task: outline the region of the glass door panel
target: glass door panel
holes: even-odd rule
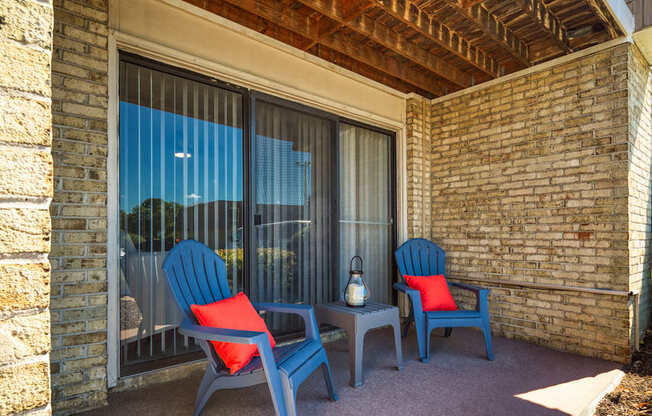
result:
[[[253,240],[256,253],[252,261],[254,272],[250,290],[251,298],[260,301],[314,304],[331,301],[335,295],[335,269],[333,261],[333,248],[335,244],[333,214],[335,177],[333,121],[256,99],[255,108],[254,179],[255,196]],[[290,332],[300,327],[295,318],[287,315],[273,314],[267,321],[275,332]]]
[[[361,256],[364,262],[364,277],[371,293],[370,299],[390,304],[391,297],[392,237],[393,233],[391,201],[391,136],[368,129],[340,122],[339,149],[339,208],[340,260],[339,274],[342,278],[341,286],[345,287],[351,258],[355,255]]]
[[[121,376],[178,362],[180,355],[198,350],[192,341],[181,336],[176,331],[181,316],[170,294],[161,268],[163,260],[175,244],[186,239],[195,239],[209,246],[226,259],[230,285],[236,291],[243,287],[243,133],[243,117],[242,96],[237,93],[156,70],[123,60],[120,65],[120,325]]]

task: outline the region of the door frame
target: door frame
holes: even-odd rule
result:
[[[400,122],[353,107],[332,101],[327,98],[297,90],[260,76],[222,65],[216,61],[209,61],[170,47],[110,28],[108,39],[108,107],[107,125],[108,141],[107,170],[107,366],[107,383],[109,388],[117,386],[122,378],[148,377],[147,373],[120,378],[119,374],[120,360],[119,341],[120,337],[119,296],[119,156],[119,52],[130,53],[213,79],[227,79],[238,84],[226,83],[232,86],[259,91],[275,100],[283,100],[294,105],[338,115],[342,121],[361,124],[366,128],[379,129],[392,134],[394,155],[392,162],[394,173],[391,177],[395,194],[392,200],[395,218],[394,245],[407,239],[407,185],[406,164],[407,154],[406,127],[407,101],[409,94],[404,94],[405,106]],[[243,106],[250,106],[250,100],[244,100]],[[288,101],[279,97],[288,97],[294,101]],[[338,68],[336,72],[348,72]],[[246,274],[249,265],[244,265]],[[245,109],[247,116],[250,111]]]

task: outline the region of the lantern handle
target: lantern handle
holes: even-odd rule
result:
[[[361,257],[357,255],[353,257],[350,262],[350,272],[354,271],[353,270],[353,263],[356,258],[359,260],[361,268],[361,272],[363,272],[363,261]]]

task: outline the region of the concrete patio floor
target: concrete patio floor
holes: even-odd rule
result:
[[[491,362],[485,359],[484,343],[480,332],[472,329],[454,329],[450,338],[433,335],[431,362],[424,364],[417,360],[415,333],[403,341],[404,369],[396,372],[391,329],[385,328],[367,334],[364,354],[364,385],[356,390],[349,385],[347,340],[339,340],[326,345],[339,398],[337,402],[328,401],[321,371],[314,372],[299,389],[297,401],[299,415],[365,415],[369,416],[398,415],[569,415],[590,416],[598,399],[622,377],[619,364],[556,351],[519,341],[494,337],[495,360]],[[196,391],[203,373],[193,372],[185,379],[156,385],[140,390],[110,394],[108,406],[85,414],[89,415],[191,415]],[[267,386],[260,386],[214,393],[202,415],[273,415],[273,409]]]

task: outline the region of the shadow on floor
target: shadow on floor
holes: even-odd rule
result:
[[[470,415],[580,415],[608,387],[619,373],[620,364],[560,352],[524,342],[494,337],[494,361],[486,360],[481,332],[471,329],[455,329],[449,339],[433,335],[431,361],[425,364],[417,360],[415,333],[403,340],[404,369],[396,372],[392,333],[389,327],[366,334],[364,355],[364,385],[356,390],[349,386],[347,340],[340,340],[326,345],[339,398],[337,402],[329,402],[320,370],[313,373],[299,389],[297,401],[299,415],[364,415],[368,416],[437,415],[455,416]],[[185,379],[156,385],[141,390],[109,394],[109,406],[85,414],[89,416],[110,415],[191,415],[196,391],[203,373],[195,372]],[[259,385],[251,388],[215,392],[202,415],[272,415],[274,411],[267,386]]]

